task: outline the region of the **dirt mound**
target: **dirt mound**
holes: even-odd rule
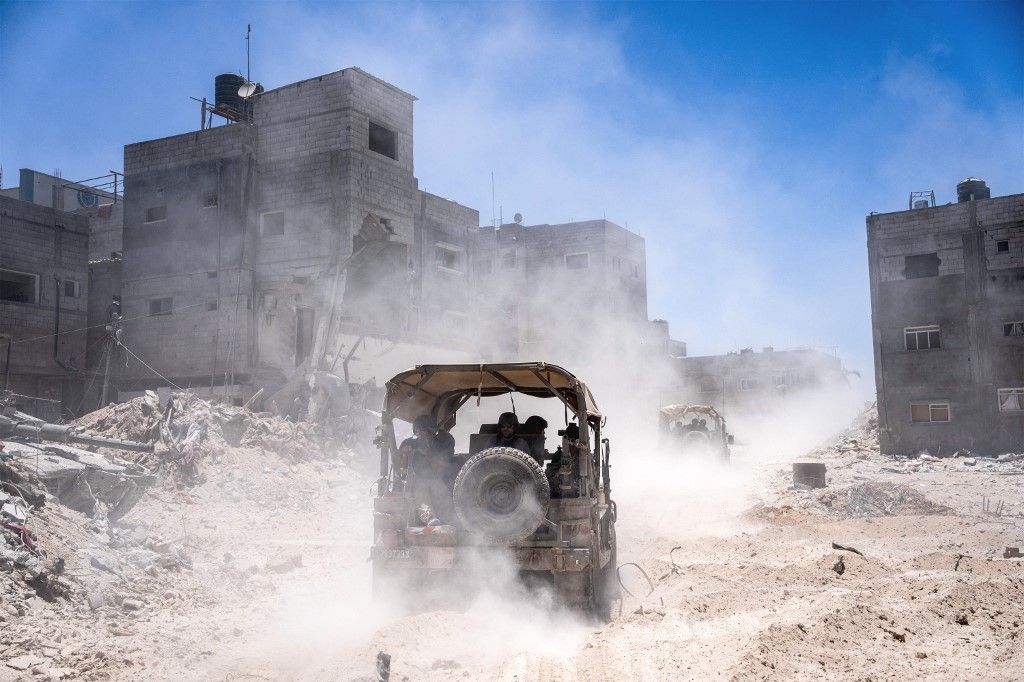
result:
[[[818,499],[830,512],[843,518],[943,514],[953,513],[950,508],[933,502],[911,487],[887,482],[867,481],[836,490],[831,490],[820,495]]]

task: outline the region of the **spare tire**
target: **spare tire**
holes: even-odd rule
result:
[[[543,470],[533,457],[515,448],[493,447],[474,455],[462,466],[455,480],[453,494],[455,509],[464,529],[492,540],[507,541],[521,540],[532,534],[544,521],[550,498],[549,484]]]

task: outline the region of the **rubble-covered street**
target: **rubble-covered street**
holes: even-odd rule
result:
[[[668,462],[670,478],[654,485],[641,476],[651,453],[623,454],[618,469],[620,573],[629,593],[616,620],[601,628],[494,585],[460,609],[403,614],[370,599],[368,558],[372,466],[366,456],[328,446],[309,426],[177,395],[171,421],[151,394],[80,419],[94,434],[144,440],[174,430],[199,432],[187,462],[158,446],[154,455],[137,455],[156,471],[157,480],[118,521],[108,521],[100,509],[90,517],[63,505],[34,478],[32,458],[16,457],[4,464],[21,477],[20,490],[43,504],[27,506],[26,535],[4,507],[2,679],[373,679],[377,651],[392,655],[392,679],[572,680],[754,678],[882,679],[911,676],[1012,678],[1022,661],[1020,614],[1008,607],[1024,597],[1024,572],[1006,548],[1024,545],[1024,457],[895,460],[878,455],[875,418],[866,412],[848,431],[807,455],[828,467],[828,486],[820,490],[793,489],[789,458],[761,458],[741,448],[731,469]]]

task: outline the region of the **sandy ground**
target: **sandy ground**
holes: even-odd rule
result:
[[[251,451],[207,467],[208,481],[188,491],[154,491],[122,521],[127,533],[172,538],[191,557],[191,570],[132,572],[111,580],[142,595],[140,609],[110,603],[96,609],[59,610],[48,603],[5,618],[0,659],[33,654],[41,661],[25,669],[0,668],[0,679],[373,680],[377,651],[392,655],[392,680],[504,680],[851,679],[1024,679],[1024,563],[1001,558],[1005,546],[1024,546],[1024,470],[1020,462],[892,462],[859,432],[852,447],[849,434],[812,454],[830,469],[825,491],[792,490],[790,464],[799,453],[772,450],[769,443],[737,448],[732,466],[723,468],[649,455],[631,462],[621,447],[614,473],[619,510],[619,557],[623,582],[635,596],[624,599],[620,616],[603,627],[551,608],[541,595],[523,596],[502,567],[458,609],[409,613],[370,600],[369,588],[370,466],[363,471],[327,462],[294,462]],[[983,510],[982,496],[1003,504],[1000,516]],[[832,549],[835,542],[863,553]],[[833,568],[841,555],[843,574]]]

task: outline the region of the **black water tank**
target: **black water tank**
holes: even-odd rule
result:
[[[246,83],[245,78],[240,75],[232,73],[226,73],[215,76],[215,108],[220,112],[228,115],[233,114],[240,119],[244,115],[245,109],[245,101],[238,93],[240,87]]]
[[[957,191],[958,203],[967,202],[972,200],[987,199],[991,198],[990,190],[984,180],[972,177],[961,181],[957,186]]]

